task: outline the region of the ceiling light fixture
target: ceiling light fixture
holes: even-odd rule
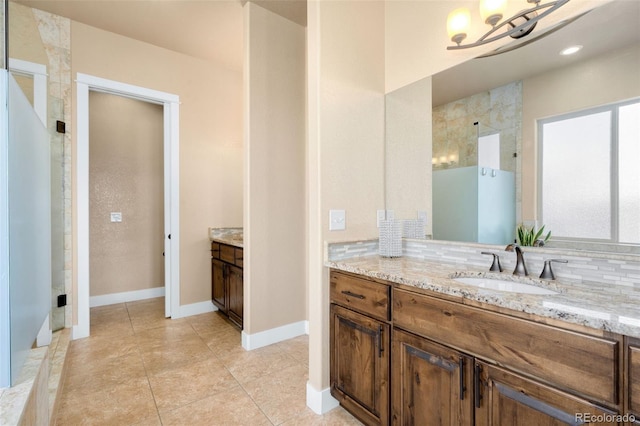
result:
[[[560,54],[565,56],[574,54],[581,50],[584,47],[580,45],[574,45],[576,46],[571,46],[564,49],[560,52]]]
[[[447,29],[449,37],[456,45],[447,47],[448,50],[462,49],[480,46],[509,36],[516,39],[526,36],[531,33],[539,20],[540,20],[565,4],[570,0],[557,0],[546,3],[540,5],[540,0],[527,0],[527,2],[536,6],[519,12],[507,19],[502,20],[507,6],[507,0],[480,0],[480,15],[483,21],[493,27],[475,42],[467,44],[461,44],[467,35],[471,22],[469,9],[463,8],[456,9],[449,14],[447,21]]]

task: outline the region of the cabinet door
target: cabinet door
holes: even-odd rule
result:
[[[225,271],[226,265],[222,262],[216,259],[212,259],[212,301],[220,310],[226,314],[228,311],[226,275]]]
[[[615,417],[616,413],[562,391],[522,377],[497,367],[476,361],[478,382],[474,382],[474,387],[478,390],[475,415],[477,425],[540,426],[552,425],[581,424],[613,425],[618,424]]]
[[[233,266],[228,266],[228,285],[229,299],[228,310],[229,318],[241,328],[242,328],[243,318],[243,269]]]
[[[627,412],[635,416],[635,424],[640,424],[640,339],[627,338],[626,349],[626,378],[625,382],[626,392],[626,400]]]
[[[473,425],[473,393],[472,384],[473,362],[472,358],[454,350],[395,328],[393,332],[392,353],[393,364],[392,369],[392,421],[393,425],[414,425],[418,426],[443,425]]]
[[[388,324],[349,310],[332,303],[331,308],[331,394],[348,410],[367,425],[387,425],[389,421],[389,393],[388,388],[389,376],[390,328]]]

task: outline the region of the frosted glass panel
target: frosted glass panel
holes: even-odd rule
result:
[[[477,242],[489,244],[508,244],[514,242],[516,229],[515,208],[515,176],[512,172],[479,168],[478,175],[478,238]]]
[[[542,205],[542,218],[545,225],[555,236],[594,239],[611,239],[611,171],[610,167],[611,127],[611,113],[608,111],[549,123],[543,124]]]
[[[619,109],[619,223],[619,236],[620,242],[640,244],[640,124],[640,102],[630,105],[624,106]]]
[[[477,222],[478,218],[477,195],[477,166],[469,167],[436,171],[432,173],[433,221],[433,238],[439,240],[462,241],[477,241]]]
[[[14,79],[9,76],[9,130],[8,151],[9,165],[8,170],[9,244],[10,256],[9,263],[11,342],[11,380],[15,381],[27,355],[33,344],[38,333],[50,310],[51,278],[51,257],[50,156],[48,132]]]

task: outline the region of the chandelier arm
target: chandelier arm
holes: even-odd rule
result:
[[[523,29],[535,24],[544,17],[556,10],[568,2],[570,0],[557,0],[557,1],[535,6],[535,7],[519,12],[507,20],[494,27],[473,43],[462,45],[447,46],[447,50],[456,50],[480,46],[506,37],[518,32]],[[490,36],[505,26],[511,24],[514,20],[525,17],[526,22],[516,26],[509,30],[498,35],[491,37]],[[532,18],[528,18],[526,15],[543,9],[548,9]]]

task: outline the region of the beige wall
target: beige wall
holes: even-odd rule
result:
[[[180,304],[184,305],[210,300],[210,257],[207,230],[208,226],[242,226],[242,76],[238,73],[218,65],[127,38],[72,21],[72,77],[78,72],[175,94],[180,97],[180,217],[181,234]],[[72,118],[76,117],[74,93],[74,110]]]
[[[163,144],[163,106],[103,93],[89,92],[89,166],[90,256],[91,296],[101,295],[159,287],[164,287],[164,235]],[[122,212],[122,222],[110,222],[110,212]]]
[[[522,197],[523,220],[535,220],[537,216],[537,167],[536,120],[628,99],[640,96],[640,78],[637,73],[640,68],[640,49],[636,46],[630,46],[607,54],[596,59],[583,62],[535,77],[523,80],[523,112]]]
[[[306,320],[306,270],[305,229],[306,223],[305,194],[305,28],[250,2],[244,6],[245,43],[245,131],[244,254],[244,332],[250,335],[262,331]]]
[[[351,240],[377,237],[376,209],[384,208],[384,51],[384,3],[373,1],[310,1],[308,5],[308,149],[307,158],[309,198],[309,222],[308,227],[309,249],[309,309],[310,337],[309,384],[319,392],[329,386],[329,288],[327,272],[323,265],[323,245],[325,241]],[[328,231],[328,213],[330,209],[346,209],[346,231]]]

